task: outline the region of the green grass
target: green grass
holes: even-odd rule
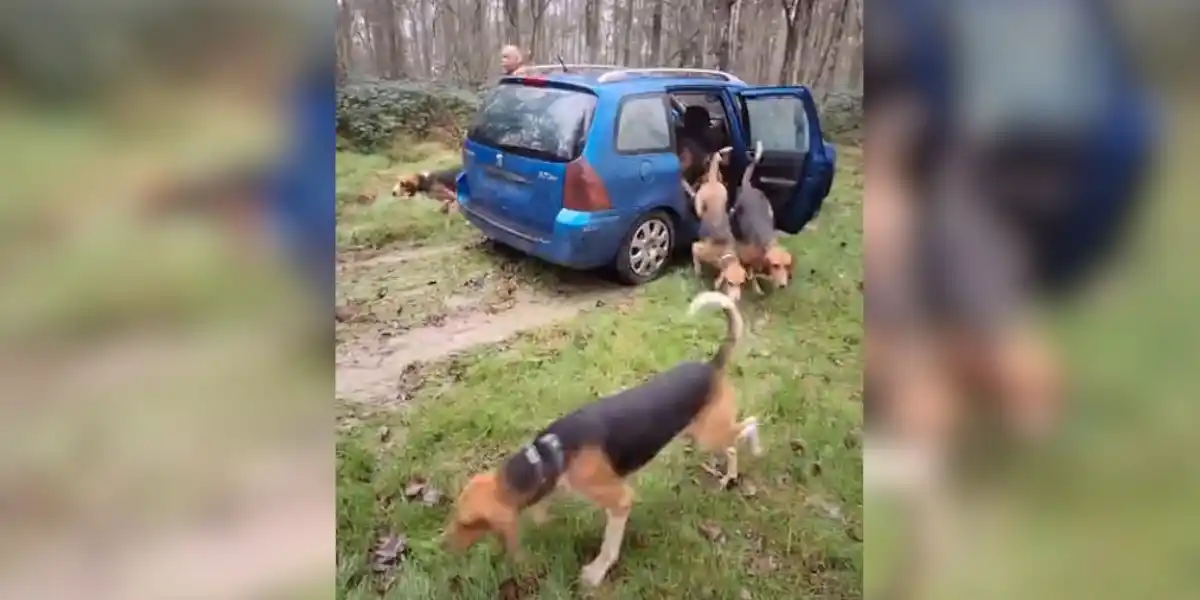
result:
[[[1200,147],[1200,115],[1191,103],[1174,106],[1181,111],[1170,116],[1156,180],[1141,208],[1144,212],[1130,241],[1124,266],[1096,295],[1084,296],[1050,315],[1051,334],[1068,365],[1069,413],[1059,436],[1049,445],[1008,458],[1003,474],[992,473],[986,495],[979,489],[960,517],[964,551],[925,598],[944,598],[1052,600],[1069,597],[1096,600],[1120,600],[1136,597],[1193,598],[1200,582],[1194,563],[1200,538],[1200,524],[1193,518],[1200,501],[1200,471],[1194,466],[1200,443],[1197,435],[1200,350],[1200,314],[1195,308],[1200,289],[1195,262],[1198,250],[1196,191],[1200,185],[1193,159]],[[903,530],[896,507],[871,499],[867,507],[869,529],[867,591],[876,591],[903,552],[891,537]],[[982,508],[991,504],[1002,508],[996,515]]]
[[[392,198],[390,192],[397,177],[407,174],[450,167],[460,163],[460,155],[436,144],[422,143],[392,154],[409,160],[401,164],[384,155],[367,155],[346,151],[337,152],[337,195],[338,214],[337,245],[343,249],[354,248],[377,249],[399,241],[411,246],[441,243],[469,238],[472,232],[463,219],[439,214],[437,203],[421,195],[411,198]],[[362,196],[375,198],[371,204],[361,204],[358,199]]]
[[[766,455],[757,459],[745,452],[740,487],[722,492],[699,465],[707,458],[675,443],[635,478],[636,499],[621,557],[596,597],[639,599],[718,598],[857,598],[862,596],[861,396],[861,176],[857,155],[844,152],[842,169],[815,229],[785,241],[797,257],[795,285],[761,299],[748,292],[742,306],[749,329],[730,370],[743,414],[759,416]],[[564,324],[528,332],[508,342],[419,368],[413,406],[399,412],[373,412],[342,406],[357,418],[345,421],[338,440],[338,593],[341,598],[444,599],[491,599],[520,587],[524,598],[576,598],[579,569],[598,551],[604,516],[582,501],[567,499],[552,507],[553,520],[541,527],[525,524],[521,535],[530,561],[514,567],[490,541],[461,556],[444,553],[434,541],[448,514],[448,501],[433,507],[404,500],[403,488],[415,477],[426,478],[450,498],[472,472],[493,467],[549,421],[601,395],[631,386],[679,361],[705,358],[713,352],[724,329],[719,313],[686,317],[686,304],[701,287],[683,267],[638,291],[630,302],[605,305]],[[370,572],[370,551],[379,534],[406,534],[411,550],[389,579]],[[369,182],[366,164],[388,165],[365,158],[345,175]],[[445,233],[432,227],[416,240],[436,239]]]

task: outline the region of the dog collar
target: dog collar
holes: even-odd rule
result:
[[[538,473],[539,479],[545,479],[542,456],[538,449],[539,444],[549,453],[554,473],[561,473],[563,466],[563,460],[561,442],[556,434],[545,434],[534,442],[525,446],[524,451],[525,458]]]

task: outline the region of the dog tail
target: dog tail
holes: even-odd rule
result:
[[[725,312],[727,327],[726,336],[717,352],[709,362],[717,369],[724,369],[742,335],[744,326],[743,319],[734,300],[720,292],[708,291],[699,294],[691,302],[688,311],[688,315],[693,315],[701,309],[711,306],[718,306]]]
[[[763,145],[760,139],[756,142],[754,155],[752,160],[745,170],[743,176],[741,185],[743,189],[749,188],[753,172],[760,161],[763,153]]]

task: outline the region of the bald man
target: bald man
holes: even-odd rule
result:
[[[503,47],[501,53],[501,65],[504,75],[512,75],[518,72],[524,64],[524,57],[520,49],[516,46],[511,44]]]

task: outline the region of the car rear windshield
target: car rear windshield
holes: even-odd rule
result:
[[[583,91],[554,87],[531,86],[519,83],[506,83],[498,86],[485,97],[468,134],[471,140],[512,153],[555,162],[567,162],[576,158],[582,152],[587,130],[596,101],[596,96]]]

